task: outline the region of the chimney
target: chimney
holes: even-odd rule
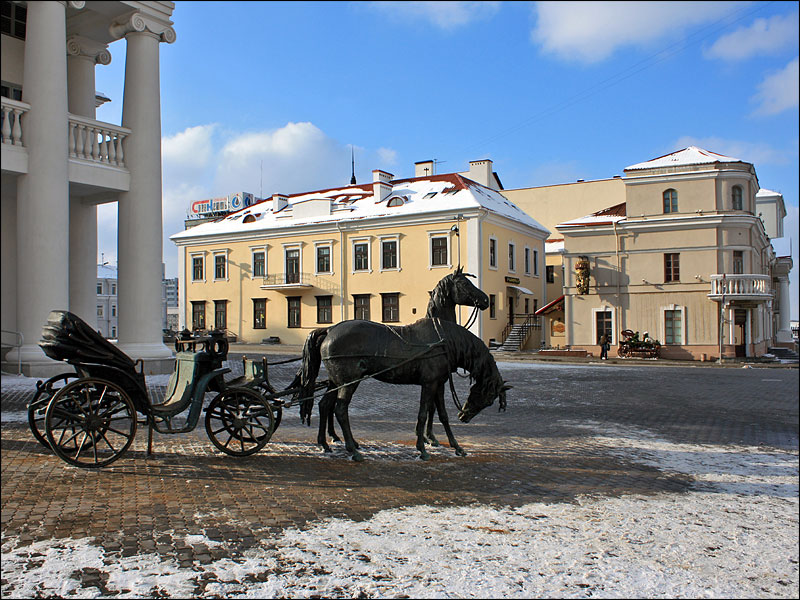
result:
[[[496,187],[493,184],[493,162],[489,159],[483,159],[485,160],[470,161],[469,178],[476,182],[493,189]]]
[[[272,203],[273,213],[276,213],[283,209],[287,206],[288,202],[288,197],[284,195],[280,194],[273,194],[272,199]]]
[[[428,177],[434,174],[434,160],[429,160],[425,161],[415,162],[415,177]]]
[[[392,174],[381,170],[373,170],[373,192],[376,203],[385,200],[390,194],[392,190],[391,179],[392,181],[393,176]]]

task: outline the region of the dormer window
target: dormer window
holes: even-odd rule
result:
[[[256,221],[256,217],[251,214],[249,214],[244,217],[243,222],[244,223],[251,223]]]
[[[399,196],[394,196],[388,200],[387,207],[393,207],[402,206],[404,203],[404,198]]]
[[[732,189],[732,206],[733,210],[743,210],[743,196],[742,187],[738,185],[734,185]]]
[[[672,189],[669,189],[663,192],[663,211],[665,214],[670,213],[678,213],[678,194],[676,190]]]
[[[437,192],[433,191],[435,192],[430,192],[426,194],[423,198],[426,199],[434,197],[437,193]]]

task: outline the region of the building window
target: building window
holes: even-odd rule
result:
[[[489,268],[497,268],[497,240],[493,238],[489,238]]]
[[[733,251],[733,274],[744,274],[744,266],[743,251]]]
[[[97,316],[99,317],[103,317],[104,313],[104,310],[102,305],[97,305]]]
[[[287,326],[290,328],[299,328],[301,325],[301,299],[298,295],[293,297],[287,297],[287,303],[288,313]]]
[[[609,343],[613,343],[612,311],[608,310],[599,310],[595,312],[596,343],[598,346],[603,335],[607,336]]]
[[[489,294],[489,315],[490,319],[496,319],[496,294]]]
[[[354,271],[369,271],[369,246],[367,242],[354,243],[353,250],[353,257]]]
[[[448,263],[448,258],[447,237],[431,237],[431,266],[446,266]]]
[[[530,252],[530,248],[526,247],[524,249],[524,272],[529,275],[531,273]]]
[[[381,242],[381,268],[385,270],[396,269],[398,264],[397,247],[397,240],[385,240]]]
[[[22,101],[22,88],[16,85],[4,82],[0,86],[0,96],[8,98],[14,100],[18,101]],[[7,1],[2,4],[7,4]]]
[[[676,282],[680,280],[679,265],[679,253],[668,253],[664,255],[664,282]]]
[[[116,338],[117,336],[117,331],[116,327],[111,326],[111,336],[112,338]]]
[[[117,305],[113,304],[111,306],[111,315],[112,317],[116,317],[117,315],[116,306]]]
[[[0,29],[2,33],[15,37],[25,41],[26,33],[27,7],[10,1],[2,1],[2,11],[0,19]]]
[[[102,282],[98,282],[97,285],[97,295],[102,295],[103,293],[103,286]]]
[[[266,329],[266,299],[261,299],[253,299],[253,317],[254,329]]]
[[[192,277],[193,281],[204,281],[204,272],[203,257],[199,256],[194,256],[196,257],[192,257]]]
[[[359,294],[353,296],[354,300],[354,318],[362,320],[370,320],[370,294]]]
[[[741,186],[735,185],[732,189],[732,208],[735,210],[743,210],[743,195]]]
[[[554,270],[555,267],[553,265],[549,265],[547,266],[546,267],[546,282],[549,283],[554,283],[555,281]]]
[[[192,301],[192,326],[193,330],[200,330],[205,329],[205,301]]]
[[[539,255],[538,250],[534,249],[533,252],[533,275],[535,276],[539,276],[538,259]]]
[[[227,300],[214,300],[215,310],[215,329],[222,330],[227,329]]]
[[[253,277],[265,277],[266,273],[265,251],[254,251],[252,254],[252,271]]]
[[[515,271],[515,245],[512,243],[508,243],[508,269],[511,273]]]
[[[300,283],[300,248],[287,248],[285,251],[285,283]]]
[[[382,293],[382,322],[399,322],[399,293]]]
[[[115,283],[111,283],[111,295],[116,295],[117,293],[117,287]]]
[[[678,195],[676,190],[672,189],[669,189],[663,192],[663,213],[678,213]]]
[[[682,344],[682,311],[679,309],[668,309],[664,311],[665,344],[676,345]]]
[[[331,273],[331,246],[318,246],[316,249],[316,265],[318,273]]]
[[[328,295],[329,296],[316,296],[317,304],[317,323],[332,323],[332,296]]]
[[[227,279],[227,259],[226,255],[222,254],[214,255],[215,271],[215,280],[223,280]]]

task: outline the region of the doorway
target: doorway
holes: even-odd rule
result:
[[[747,355],[746,349],[747,345],[746,333],[747,309],[734,309],[734,341],[735,357],[746,357]]]
[[[508,304],[509,323],[512,327],[514,323],[515,309],[515,298],[509,294],[508,299]]]

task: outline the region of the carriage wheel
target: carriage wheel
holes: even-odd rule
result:
[[[37,388],[35,395],[27,407],[28,413],[28,422],[32,433],[38,442],[48,449],[51,448],[47,440],[44,426],[45,414],[48,404],[55,394],[60,391],[61,387],[52,387],[62,379],[66,383],[67,379],[80,377],[79,373],[66,373],[47,381],[51,386],[43,385]]]
[[[109,465],[121,456],[131,445],[135,437],[137,422],[134,405],[125,392],[115,384],[101,379],[83,378],[66,385],[54,395],[46,410],[44,426],[50,447],[63,460],[78,467],[95,468]]]
[[[275,417],[267,401],[254,391],[244,388],[230,388],[215,397],[210,404],[206,412],[205,427],[210,440],[219,450],[234,456],[246,456],[258,452],[269,440],[275,428]]]

